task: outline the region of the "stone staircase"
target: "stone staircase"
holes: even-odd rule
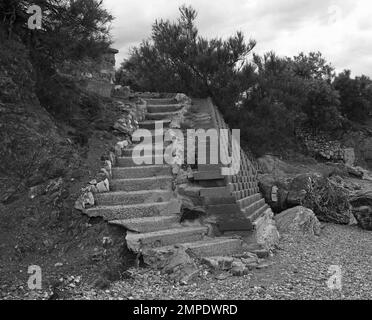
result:
[[[116,158],[116,167],[112,168],[112,178],[110,182],[110,192],[96,194],[95,199],[96,206],[88,209],[86,213],[91,217],[102,217],[111,224],[123,227],[128,230],[126,238],[128,247],[137,254],[149,249],[162,251],[173,245],[180,245],[200,257],[229,255],[241,252],[243,248],[243,242],[240,238],[223,237],[215,238],[211,237],[209,228],[198,223],[181,223],[181,203],[176,197],[173,184],[174,178],[172,174],[171,166],[166,164],[154,165],[155,156],[153,151],[151,164],[145,164],[137,165],[137,159],[132,158],[133,146],[122,152],[121,157]],[[182,105],[171,99],[148,99],[146,119],[138,124],[141,129],[155,130],[155,121],[163,121],[163,128],[168,128],[174,115],[182,109]],[[242,205],[254,205],[260,199],[254,198],[241,200]],[[224,211],[225,207],[217,206],[216,210]],[[156,144],[153,137],[152,145]],[[213,190],[206,189],[206,193]]]

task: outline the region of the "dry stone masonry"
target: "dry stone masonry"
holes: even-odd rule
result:
[[[257,183],[257,172],[252,162],[241,149],[241,170],[237,176],[221,176],[221,165],[210,165],[150,164],[137,165],[132,153],[137,142],[132,141],[131,136],[136,128],[147,129],[154,133],[151,144],[155,144],[155,121],[161,121],[166,132],[172,134],[172,129],[182,129],[190,114],[190,108],[193,108],[194,126],[198,128],[228,128],[217,108],[210,100],[192,100],[182,94],[160,96],[156,95],[141,94],[136,104],[128,107],[122,100],[123,116],[113,126],[123,138],[105,158],[99,178],[90,182],[76,202],[75,207],[91,217],[101,217],[113,225],[122,227],[126,235],[126,242],[129,249],[144,257],[145,262],[155,268],[170,270],[186,282],[195,272],[195,265],[186,256],[195,258],[210,257],[223,257],[242,254],[247,251],[273,249],[280,239],[271,210],[266,204],[259,191]],[[173,142],[173,154],[176,158],[185,155],[185,142],[175,136]],[[235,259],[234,273],[243,274],[248,267]],[[187,215],[187,208],[195,213],[195,202],[199,209],[195,215]],[[155,160],[155,147],[151,158]]]

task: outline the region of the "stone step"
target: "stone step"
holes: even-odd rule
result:
[[[156,177],[145,178],[125,179],[115,179],[110,182],[110,187],[112,191],[124,191],[128,192],[132,191],[149,190],[172,190],[172,184],[173,176],[158,176]]]
[[[95,194],[95,200],[97,204],[102,206],[115,205],[126,205],[146,203],[152,203],[165,202],[171,200],[174,196],[172,192],[165,190],[146,190],[144,191],[139,191],[125,192],[121,191],[104,193],[99,193]]]
[[[203,197],[229,197],[231,194],[230,188],[226,186],[222,187],[218,187],[206,188],[202,188],[200,191],[200,196]]]
[[[194,241],[199,241],[205,238],[205,236],[208,231],[208,227],[185,227],[181,228],[178,228],[138,234],[134,233],[127,234],[126,238],[126,242],[129,249],[135,252],[140,252],[147,249],[157,248],[167,246],[174,244],[179,244],[186,243]]]
[[[247,217],[252,223],[253,225],[253,222],[259,218],[268,208],[269,210],[269,206],[266,204],[260,208],[252,213],[251,215]]]
[[[175,99],[171,98],[152,98],[148,99],[145,99],[147,103],[147,106],[156,105],[169,105],[176,104],[177,102]]]
[[[251,183],[245,182],[247,183],[232,183],[230,184],[232,191],[239,191],[247,189],[258,189],[258,185],[257,182]]]
[[[180,202],[176,201],[169,201],[167,202],[162,202],[128,205],[104,206],[99,206],[91,208],[86,210],[87,215],[91,217],[101,217],[108,221],[117,220],[137,218],[157,216],[168,216],[174,214],[180,214]]]
[[[228,204],[224,204],[212,205],[208,205],[207,210],[207,214],[212,215],[227,214],[240,213],[241,211],[240,207],[236,203],[230,204],[232,203]]]
[[[199,164],[198,167],[198,171],[204,172],[208,171],[217,172],[221,172],[221,168],[224,167],[220,164]]]
[[[119,157],[117,159],[117,167],[125,167],[148,166],[161,165],[165,165],[166,163],[164,156],[159,156],[151,155],[153,156],[148,157],[150,156],[132,157],[133,156]]]
[[[142,178],[158,176],[162,176],[171,175],[171,170],[170,166],[166,165],[151,165],[147,166],[127,167],[118,167],[112,168],[113,179],[123,179]]]
[[[245,215],[245,217],[250,218],[255,212],[261,208],[266,204],[264,199],[260,199],[249,206],[243,209],[243,211]]]
[[[243,199],[243,198],[254,195],[258,193],[260,193],[258,186],[257,188],[248,189],[244,189],[239,191],[233,191],[232,194],[237,200]]]
[[[182,226],[180,223],[180,217],[177,215],[172,215],[168,216],[163,216],[147,217],[130,219],[109,221],[110,224],[120,226],[125,228],[128,230],[141,233],[153,232],[163,230],[169,229],[182,228]]]
[[[156,112],[146,113],[146,119],[149,120],[160,120],[171,119],[179,114],[179,112],[160,112],[154,113]]]
[[[191,251],[191,253],[199,257],[219,256],[236,254],[244,251],[242,245],[243,241],[239,239],[225,238],[220,237],[220,238],[207,239],[188,243],[184,243],[179,245],[180,246]],[[160,248],[154,250],[166,251],[170,249],[170,246]]]
[[[243,183],[247,182],[249,183],[253,183],[257,182],[257,179],[253,176],[249,174],[245,175],[237,176],[232,176],[231,178],[231,182],[234,183]]]
[[[180,104],[174,104],[162,105],[158,105],[150,104],[152,105],[147,105],[147,112],[150,113],[161,113],[172,112],[176,112],[180,110],[183,106]]]
[[[135,141],[133,137],[132,136],[133,145],[140,144],[138,143],[146,144],[151,143],[151,144],[155,143],[155,138],[158,139],[162,139],[163,141],[165,133],[169,129],[165,128],[163,129],[165,130],[158,132],[160,131],[152,130],[148,130],[150,135],[151,135],[151,141],[149,141],[149,139],[144,140],[143,135],[142,138],[141,136],[139,141]]]
[[[237,200],[237,202],[241,209],[245,208],[249,206],[257,201],[258,201],[263,198],[262,197],[261,194],[258,193],[241,199],[239,200]]]
[[[155,130],[156,123],[162,123],[162,127],[165,128],[169,127],[171,120],[144,120],[146,121],[139,122],[139,126],[141,129],[154,130]]]
[[[144,156],[144,155],[146,151],[146,156],[147,154],[156,155],[164,155],[165,151],[167,150],[168,153],[167,147],[164,145],[159,147],[153,144],[149,145],[150,144],[144,144],[140,146],[142,147],[138,147],[136,150],[137,155]],[[122,156],[125,157],[130,157],[134,154],[133,153],[135,147],[133,145],[133,147],[125,149],[122,152]],[[144,151],[144,146],[147,149],[145,150]]]
[[[194,172],[194,180],[198,181],[209,180],[224,180],[225,178],[225,176],[221,175],[221,172],[217,171],[197,171],[199,172]]]
[[[205,197],[204,200],[205,205],[213,205],[230,204],[234,204],[236,203],[236,199],[232,196],[214,196],[210,197]]]

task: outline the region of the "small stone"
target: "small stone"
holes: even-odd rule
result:
[[[57,263],[53,266],[58,267],[64,266],[63,265],[63,263],[59,263],[61,262]]]
[[[256,269],[265,269],[271,266],[273,264],[269,263],[259,263],[256,267]]]
[[[268,258],[270,254],[269,250],[263,249],[258,249],[251,252],[255,254],[255,256],[256,254],[258,258],[263,259]]]
[[[109,183],[108,179],[104,179],[106,180],[99,182],[96,186],[99,193],[109,192]]]

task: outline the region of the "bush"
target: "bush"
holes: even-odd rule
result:
[[[351,78],[351,70],[345,70],[336,77],[334,84],[335,89],[339,91],[341,104],[340,108],[343,114],[351,120],[359,122],[363,122],[367,120],[372,111],[372,82],[369,78],[365,76],[357,77],[354,79]]]
[[[197,14],[193,8],[182,6],[180,10],[180,18],[175,22],[160,20],[153,24],[151,40],[145,41],[137,48],[133,49],[129,58],[123,62],[119,74],[118,81],[125,81],[121,85],[132,85],[134,89],[145,91],[172,92],[183,92],[192,96],[204,97],[211,96],[221,108],[232,108],[239,93],[247,89],[250,85],[250,80],[253,75],[253,70],[247,62],[246,58],[255,45],[255,41],[251,40],[246,42],[241,32],[225,40],[216,38],[209,40],[198,35],[198,31],[195,25]]]
[[[325,177],[318,180],[312,180],[310,187],[304,200],[303,201],[302,205],[310,209],[315,213],[319,220],[327,222],[346,224],[348,224],[350,219],[349,210],[350,210],[349,195],[346,190],[329,179]]]

